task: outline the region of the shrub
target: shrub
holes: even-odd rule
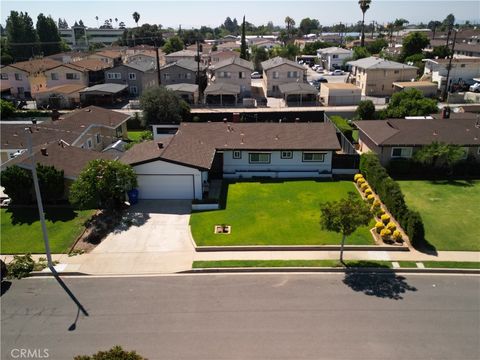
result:
[[[389,240],[392,233],[389,229],[383,228],[385,229],[381,230],[380,235],[383,240]]]
[[[377,199],[376,201],[375,199],[372,205],[373,208],[378,208],[382,205],[381,204],[380,200]]]
[[[375,227],[377,233],[380,233],[385,227],[383,223],[379,221],[380,222],[376,222]]]
[[[359,179],[363,179],[363,175],[359,173],[358,173],[354,175],[354,180],[356,183]]]
[[[402,236],[399,230],[394,230],[392,235],[392,239],[397,242],[401,242],[402,240]]]
[[[2,99],[0,101],[0,115],[2,119],[4,119],[9,118],[13,116],[15,112],[15,106],[10,102],[6,100]]]
[[[423,222],[421,217],[419,213],[415,211],[410,211],[408,215],[407,221],[406,232],[410,239],[411,244],[416,248],[420,247],[424,245],[425,239],[425,234]]]
[[[394,231],[396,230],[396,226],[395,223],[394,223],[390,221],[386,226],[386,228],[393,232]]]
[[[340,116],[336,115],[332,115],[331,117],[330,115],[330,119],[343,134],[351,141],[353,140],[352,133],[353,135],[353,129],[351,125],[349,124],[347,120]]]
[[[385,210],[384,209],[380,207],[376,212],[376,216],[380,218],[385,214]]]
[[[364,193],[368,188],[369,190],[369,185],[367,183],[362,183],[364,184],[361,184],[360,188]]]
[[[360,120],[371,120],[375,118],[375,106],[371,100],[365,100],[360,102],[356,110],[356,114]]]
[[[30,254],[24,255],[15,255],[13,260],[7,265],[8,271],[8,277],[13,278],[20,279],[28,276],[34,269],[35,263]]]
[[[369,188],[368,187],[365,191],[365,194],[368,198],[368,196],[373,194],[371,189]]]
[[[367,200],[369,203],[373,203],[375,199],[374,195],[370,194],[367,196]]]
[[[388,214],[385,214],[381,215],[381,221],[385,224],[389,223],[391,218],[390,217]]]
[[[32,173],[29,171],[19,167],[19,166],[14,165],[8,167],[2,171],[0,176],[2,185],[5,189],[4,191],[11,199],[14,204],[26,204],[30,203],[32,199],[31,192],[33,185]]]
[[[366,183],[366,180],[362,177],[357,180],[357,184],[360,186],[365,183]]]
[[[125,351],[118,345],[107,351],[100,351],[90,356],[85,355],[75,356],[73,360],[147,360],[138,354],[134,351]]]

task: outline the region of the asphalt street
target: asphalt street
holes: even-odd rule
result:
[[[54,278],[23,279],[2,287],[1,307],[1,360],[19,358],[14,349],[47,350],[48,359],[72,359],[74,355],[89,354],[119,344],[150,359],[366,359],[422,359],[475,360],[480,358],[480,277],[470,276],[385,275],[349,273],[343,274],[195,275],[154,277],[92,278],[65,278],[65,284],[88,314],[84,315]]]

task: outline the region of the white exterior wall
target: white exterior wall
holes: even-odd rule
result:
[[[283,178],[294,177],[317,177],[330,176],[332,168],[332,151],[310,151],[325,153],[324,162],[303,162],[302,157],[303,151],[293,151],[292,159],[281,159],[281,151],[251,151],[243,150],[241,159],[233,159],[233,151],[224,151],[223,168],[224,178],[233,178],[259,176],[267,176]],[[249,153],[271,153],[270,164],[249,164]]]
[[[49,88],[64,85],[83,85],[87,87],[89,83],[88,72],[83,72],[69,68],[65,66],[60,66],[46,71],[45,72],[46,80],[47,84],[47,88]],[[67,74],[76,74],[78,77],[78,79],[67,79]],[[52,74],[56,74],[57,80],[52,79]]]
[[[223,83],[235,85],[239,85],[241,89],[241,93],[242,95],[246,93],[250,94],[251,90],[251,70],[247,68],[240,66],[236,64],[231,64],[215,70],[215,83]],[[222,73],[230,73],[230,77],[221,77]],[[244,74],[245,78],[239,78],[239,74],[241,72]]]
[[[192,175],[194,179],[194,197],[197,199],[202,199],[202,176],[204,180],[205,177],[200,170],[180,165],[175,164],[160,160],[156,161],[134,166],[133,168],[136,174],[139,175]]]
[[[11,95],[18,95],[18,88],[23,87],[25,92],[29,92],[31,91],[29,79],[29,75],[27,72],[7,66],[1,70],[2,75],[7,73],[8,79],[1,79],[2,84],[8,84],[11,90]],[[21,80],[15,80],[15,74],[19,74],[21,76]]]
[[[473,84],[473,78],[480,77],[480,62],[473,63],[471,62],[467,62],[463,63],[464,67],[462,67],[462,63],[454,60],[452,63],[452,68],[449,75],[449,81],[452,84],[458,83],[459,81],[463,81],[469,84]],[[438,89],[441,89],[441,82],[443,78],[444,82],[447,75],[447,71],[446,64],[436,64],[426,61],[425,67],[424,74],[431,74],[432,78],[432,82],[438,82]]]

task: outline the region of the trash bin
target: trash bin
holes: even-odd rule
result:
[[[129,203],[132,205],[134,205],[138,203],[138,193],[139,195],[138,189],[135,189],[135,188],[127,192],[128,197],[129,199]]]

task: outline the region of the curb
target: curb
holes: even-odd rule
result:
[[[253,251],[340,251],[341,247],[337,245],[305,246],[292,246],[287,245],[283,246],[199,246],[201,247],[195,246],[195,252],[220,252]],[[372,251],[407,252],[411,250],[408,247],[402,246],[394,247],[396,246],[370,245],[348,245],[344,247],[344,251]]]
[[[350,270],[361,273],[411,273],[448,274],[471,274],[480,275],[480,269],[460,269],[438,268],[434,269],[406,268],[387,268],[360,267],[342,268],[317,268],[311,267],[271,268],[201,268],[184,271],[179,273],[189,274],[216,273],[287,273],[305,273],[309,272],[314,273],[345,273]]]

